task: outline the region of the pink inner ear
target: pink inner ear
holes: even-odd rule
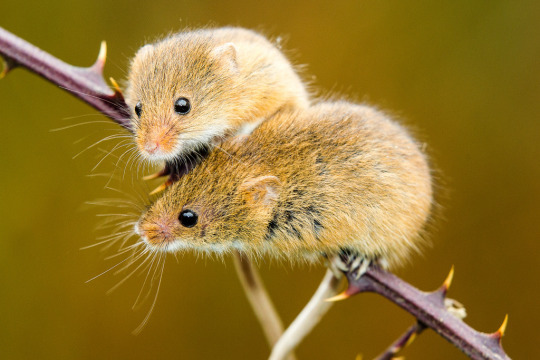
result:
[[[231,42],[219,46],[214,49],[212,53],[214,57],[218,60],[229,64],[231,69],[231,70],[238,71],[237,54],[237,50],[235,45]]]
[[[274,176],[261,176],[256,178],[246,180],[241,186],[240,190],[243,194],[246,200],[255,203],[266,205],[270,205],[278,199],[279,195],[279,190],[281,186],[279,179]]]

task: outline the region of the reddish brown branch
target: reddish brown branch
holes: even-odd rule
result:
[[[112,91],[103,79],[102,73],[106,54],[106,47],[104,41],[97,60],[93,66],[86,68],[69,65],[0,27],[0,55],[4,58],[6,63],[3,75],[17,66],[24,67],[62,88],[87,103],[125,128],[130,129],[130,114],[120,90]]]
[[[419,322],[418,322],[413,325],[401,336],[387,349],[381,354],[374,359],[377,360],[393,360],[399,352],[414,340],[414,338],[426,329],[426,326]]]
[[[357,280],[355,274],[346,274],[349,281],[349,287],[342,297],[347,297],[362,292],[375,292],[382,295],[398,305],[417,318],[420,323],[435,330],[440,335],[455,345],[472,359],[489,359],[498,360],[509,359],[502,348],[501,339],[505,323],[495,334],[486,334],[478,332],[447,311],[444,304],[446,287],[431,293],[424,293],[394,275],[380,269],[373,267]],[[77,67],[67,64],[1,28],[0,29],[0,54],[6,61],[6,68],[3,74],[18,66],[24,67],[66,90],[95,108],[125,128],[130,129],[130,113],[118,88],[115,92],[109,88],[103,79],[102,72],[105,61],[105,48],[103,43],[97,62],[92,66],[87,68]]]
[[[472,359],[477,360],[509,360],[501,345],[501,338],[506,324],[506,320],[499,330],[492,334],[481,333],[475,330],[447,310],[444,302],[446,295],[447,285],[434,292],[426,293],[421,291],[394,275],[379,268],[373,267],[368,269],[366,273],[357,280],[355,274],[346,273],[349,284],[348,288],[340,298],[345,298],[363,292],[375,292],[385,297],[416,317],[419,322],[435,331],[462,351]]]

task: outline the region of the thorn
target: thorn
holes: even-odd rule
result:
[[[155,179],[160,177],[165,176],[170,174],[170,172],[166,166],[163,169],[153,174],[148,175],[143,177],[143,180],[146,181]]]
[[[447,276],[447,277],[443,283],[442,287],[446,290],[445,291],[449,289],[453,280],[454,272],[454,266],[453,264],[448,275]]]
[[[403,347],[403,348],[407,347],[415,340],[417,336],[417,332],[414,332],[409,338]]]
[[[351,296],[345,291],[335,296],[325,299],[326,302],[335,302],[347,299]]]
[[[500,327],[496,332],[492,334],[492,336],[499,339],[499,340],[503,337],[507,327],[508,319],[508,315],[507,313],[503,321],[503,322]]]
[[[163,191],[172,184],[170,181],[167,181],[165,182],[149,193],[150,195],[154,195]]]
[[[94,67],[97,67],[101,73],[103,69],[105,64],[107,53],[107,48],[106,41],[102,41],[100,47],[99,54],[98,52],[98,57],[95,64],[94,63]]]
[[[1,57],[0,58],[1,67],[2,71],[0,73],[0,79],[2,79],[12,70],[16,67],[17,67],[16,63],[7,58]]]
[[[122,90],[121,89],[118,84],[113,77],[108,78],[113,86],[115,93],[119,94],[123,96]]]
[[[156,172],[156,173],[144,176],[142,179],[145,181],[153,180],[154,179],[158,178],[162,176],[161,172]]]

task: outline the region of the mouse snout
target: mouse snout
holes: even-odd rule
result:
[[[144,148],[144,149],[147,153],[152,154],[156,153],[160,148],[160,144],[159,141],[149,141],[145,143]]]
[[[174,152],[176,145],[176,138],[174,128],[163,128],[158,126],[154,126],[142,133],[137,142],[141,151],[150,157],[157,158],[169,156]]]
[[[150,221],[147,221],[143,219],[137,223],[136,228],[137,232],[141,237],[143,241],[149,245],[154,246],[163,246],[174,241],[174,230],[177,225],[175,219],[158,219]]]

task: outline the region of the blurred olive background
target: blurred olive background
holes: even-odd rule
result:
[[[258,29],[287,40],[285,46],[296,63],[307,64],[306,76],[323,94],[336,93],[375,104],[403,119],[426,145],[438,172],[439,202],[443,210],[432,234],[434,246],[398,274],[422,290],[436,289],[454,263],[457,272],[449,296],[464,303],[469,313],[467,322],[481,331],[494,332],[509,312],[509,325],[503,346],[514,359],[539,359],[538,262],[539,251],[540,141],[540,4],[536,1],[418,1],[390,2],[376,1],[233,2],[156,0],[143,2],[93,0],[85,2],[53,1],[1,2],[0,25],[66,61],[83,67],[94,62],[101,39],[107,40],[109,52],[105,75],[124,80],[129,59],[144,42],[186,26],[235,25]],[[126,133],[78,100],[24,70],[16,70],[0,82],[0,226],[0,357],[4,359],[263,359],[269,354],[266,342],[236,278],[232,262],[192,256],[168,257],[155,310],[141,335],[131,335],[151,307],[152,297],[136,311],[131,310],[146,275],[134,276],[110,295],[105,293],[128,274],[110,272],[88,283],[84,282],[119,262],[124,256],[104,260],[115,251],[80,250],[113,230],[94,230],[103,219],[99,214],[124,213],[132,210],[86,205],[88,201],[105,198],[122,198],[145,204],[147,191],[157,184],[143,184],[137,162],[124,173],[126,156],[117,163],[126,148],[117,149],[94,169],[95,165],[124,138],[104,141],[73,157],[105,136]],[[380,296],[368,293],[337,304],[296,351],[300,359],[352,359],[361,352],[368,359],[378,354],[411,324],[414,318]],[[306,267],[263,262],[259,266],[276,305],[286,323],[291,321],[314,291],[324,272],[322,266]],[[429,330],[404,353],[410,359],[462,359],[466,356]],[[76,124],[82,125],[56,132],[50,130]]]

